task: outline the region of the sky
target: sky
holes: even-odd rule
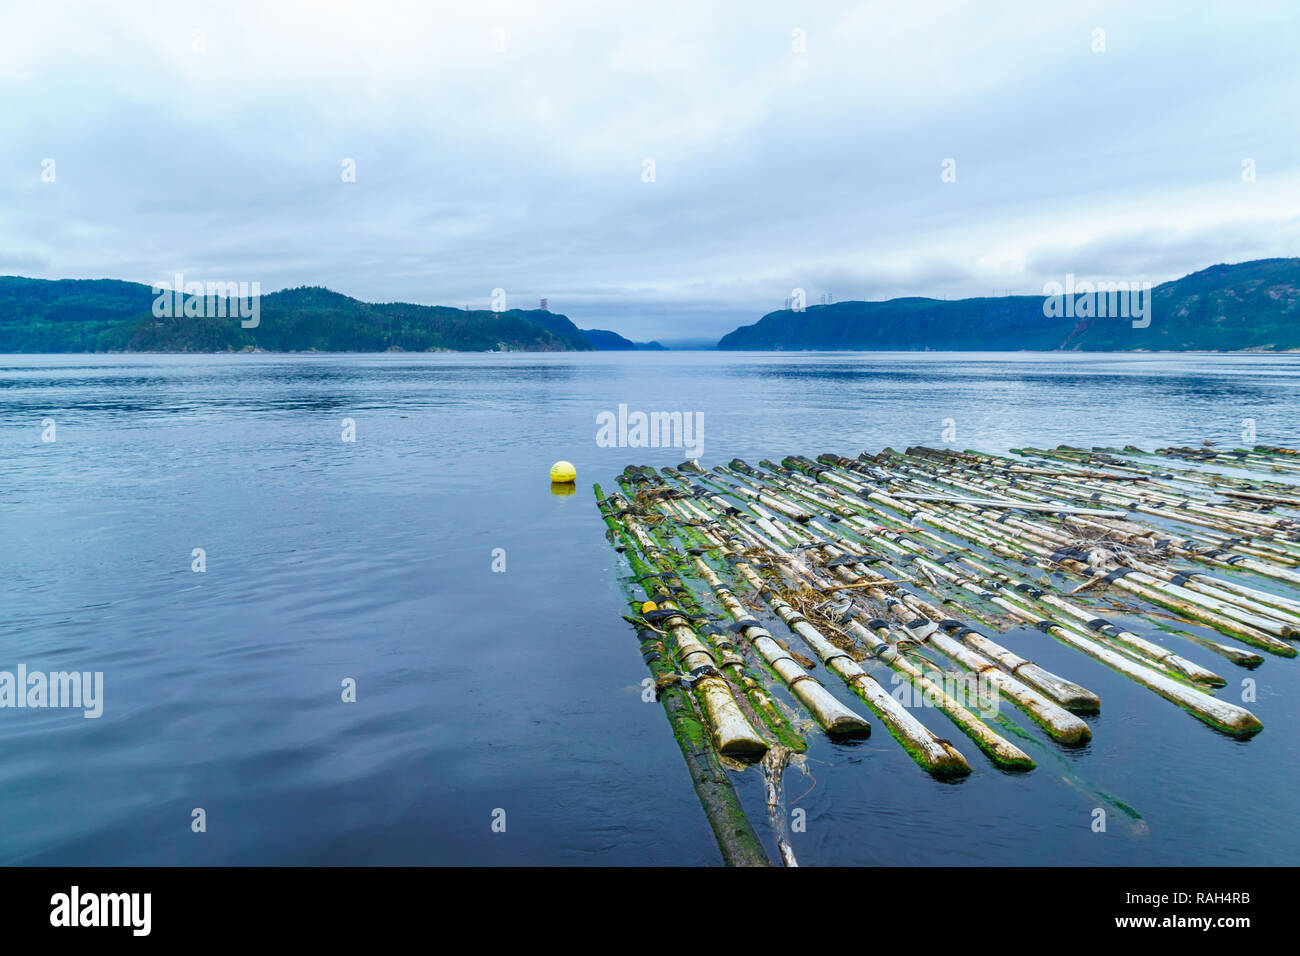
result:
[[[957,2],[491,2],[23,2],[0,0],[0,273],[39,277],[260,282],[263,291],[319,284],[361,299],[488,308],[498,288],[510,308],[536,308],[541,297],[581,326],[612,329],[637,340],[710,341],[779,307],[799,288],[808,301],[1042,293],[1045,282],[1076,278],[1161,282],[1218,263],[1300,253],[1300,4]]]

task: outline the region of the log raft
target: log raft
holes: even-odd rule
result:
[[[936,777],[969,775],[973,766],[935,730],[935,719],[955,724],[1001,772],[1032,772],[1036,761],[1005,733],[1041,748],[1085,748],[1094,734],[1084,718],[1103,706],[1096,693],[1009,650],[1000,632],[1040,633],[1173,703],[1222,734],[1247,741],[1264,728],[1258,717],[1226,695],[1235,684],[1212,667],[1290,666],[1300,640],[1300,448],[1081,448],[1065,445],[1053,449],[1021,448],[1006,454],[919,447],[846,456],[830,453],[763,458],[756,467],[738,458],[706,469],[691,461],[669,469],[629,465],[619,477],[622,493],[595,492],[609,538],[629,564],[630,578],[657,606],[653,613],[628,615],[726,862],[753,866],[769,863],[729,780],[775,746],[777,754],[817,746],[851,746],[871,725],[817,678],[817,666],[838,679],[834,687],[863,701],[912,760]],[[1014,707],[988,715],[953,693],[951,678],[976,679]],[[881,684],[881,675],[919,690],[911,703]],[[807,742],[784,715],[801,710],[810,717]],[[793,848],[778,835],[779,858],[793,864]]]

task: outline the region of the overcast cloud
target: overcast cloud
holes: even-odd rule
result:
[[[0,11],[0,274],[154,281],[183,271],[189,279],[261,281],[263,290],[320,284],[362,299],[487,307],[493,288],[505,288],[509,307],[535,307],[541,295],[584,327],[611,328],[637,339],[714,338],[775,308],[798,286],[810,300],[1031,292],[1071,271],[1080,277],[1162,281],[1214,263],[1300,253],[1300,3],[1102,3],[1074,10],[1037,2],[739,3],[119,3],[5,3]],[[946,158],[956,160],[956,182],[940,181]],[[356,161],[356,183],[342,181],[343,160]],[[54,159],[55,182],[42,181],[44,159]],[[1256,181],[1243,181],[1243,160],[1254,160]],[[645,159],[655,161],[655,182],[642,181]],[[1093,52],[1096,28],[1104,30],[1105,52]]]

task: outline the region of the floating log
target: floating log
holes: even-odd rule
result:
[[[725,768],[721,764],[710,740],[710,733],[683,685],[675,680],[676,668],[671,664],[672,657],[660,632],[644,625],[636,629],[641,655],[658,687],[658,699],[663,708],[687,767],[688,773],[726,864],[730,866],[761,867],[771,865],[761,842],[745,814]],[[612,533],[617,533],[618,524],[600,488],[597,484],[595,490],[600,508]]]
[[[659,692],[658,698],[667,716],[695,789],[725,862],[728,866],[765,867],[771,865],[761,842],[745,814],[725,768],[721,765],[708,741],[708,732],[681,686],[669,684]],[[657,679],[666,679],[674,672],[668,662],[669,656],[659,634],[645,626],[637,631],[642,656]]]
[[[674,640],[676,660],[694,677],[690,685],[705,714],[719,754],[757,759],[768,749],[768,742],[751,724],[732,694],[730,685],[718,670],[716,660],[692,628],[687,617],[676,605],[670,590],[656,583],[656,578],[648,564],[641,566],[639,574],[648,595],[666,614],[658,623]],[[615,496],[612,500],[601,498],[611,513],[607,516],[617,523],[648,559],[654,560],[660,551],[630,517],[625,501]]]

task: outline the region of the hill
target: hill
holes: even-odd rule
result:
[[[498,350],[549,351],[593,350],[595,346],[566,317],[539,310],[485,311],[397,303],[369,304],[317,286],[291,289],[260,296],[258,327],[242,328],[240,318],[154,317],[153,306],[156,297],[149,285],[113,280],[48,280],[0,276],[0,352],[178,351],[183,352],[263,350],[274,351],[381,351]],[[216,299],[207,299],[205,315],[216,315]],[[222,302],[226,315],[235,311]]]
[[[1106,351],[1115,350],[1300,350],[1300,258],[1284,258],[1214,266],[1150,289],[1149,326],[1135,329],[1131,318],[1093,315],[1044,313],[1044,296],[1014,296],[952,300],[901,298],[884,301],[852,301],[810,307],[803,312],[779,310],[723,336],[717,348],[736,350],[1050,350]]]
[[[612,331],[596,329],[588,329],[581,332],[600,350],[663,350],[666,348],[657,341],[645,342],[634,342]]]

